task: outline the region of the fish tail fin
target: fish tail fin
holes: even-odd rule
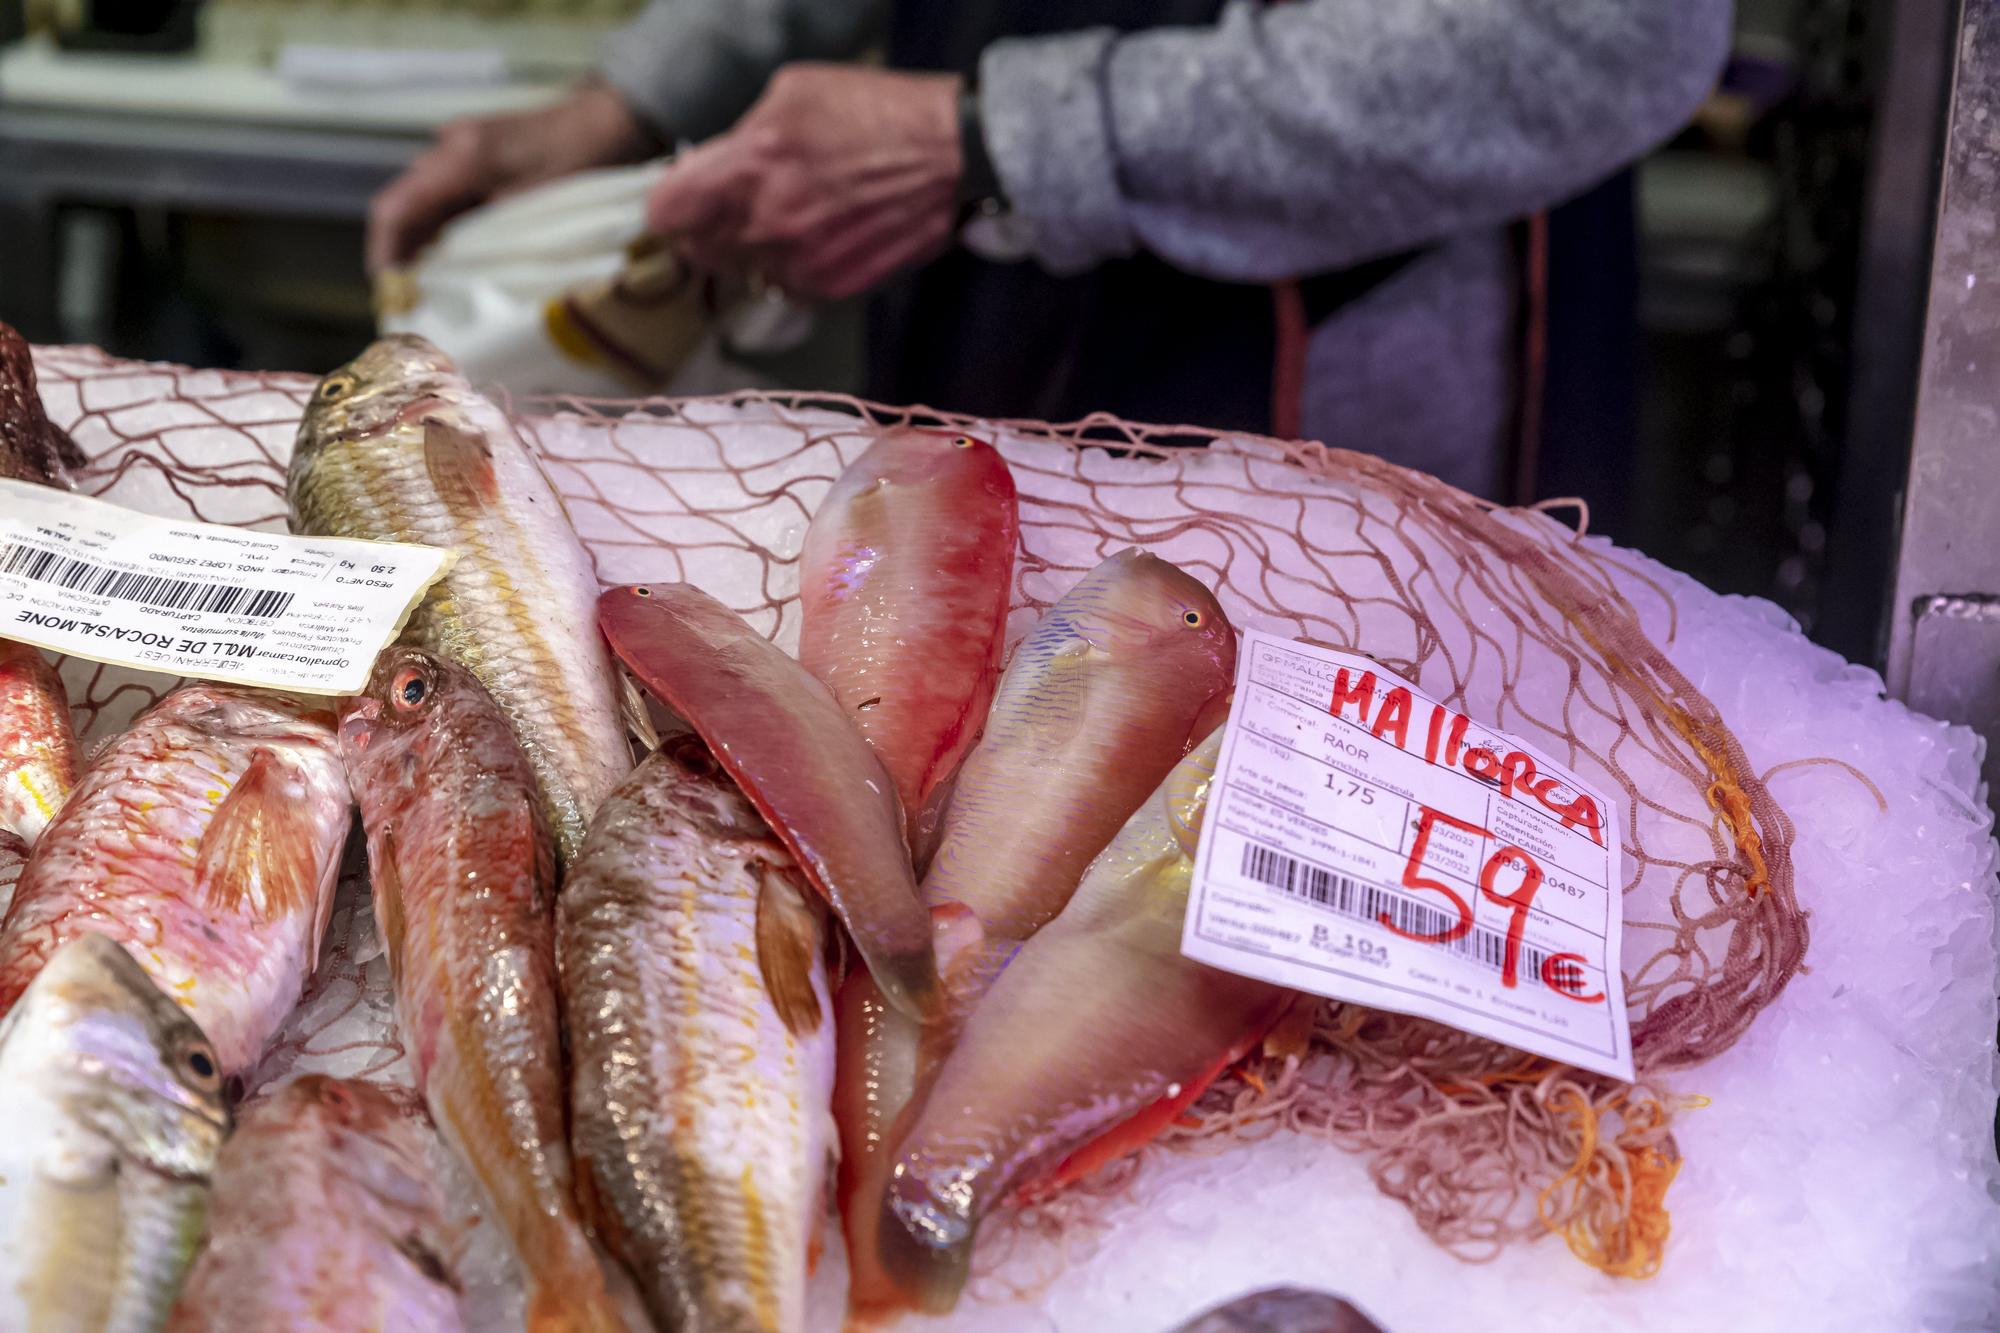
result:
[[[885,1197],[878,1225],[878,1258],[908,1308],[934,1315],[948,1314],[955,1306],[969,1275],[977,1221],[969,1201],[952,1202],[938,1196],[921,1177],[914,1174],[895,1179]]]

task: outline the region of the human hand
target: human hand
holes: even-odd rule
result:
[[[660,146],[615,90],[601,83],[583,84],[560,103],[530,111],[454,121],[440,129],[436,142],[370,201],[365,259],[371,275],[408,261],[452,217],[488,200],[587,168],[640,160],[659,151]]]
[[[948,243],[955,219],[957,186],[963,170],[957,111],[959,76],[893,72],[842,65],[799,63],[780,68],[759,100],[729,132],[677,158],[654,188],[648,202],[648,226],[669,237],[689,263],[717,272],[751,268],[792,295],[835,300],[867,290],[901,267],[931,257]]]

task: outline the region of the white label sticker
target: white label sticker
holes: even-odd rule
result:
[[[1182,944],[1184,954],[1213,966],[1319,995],[1426,1017],[1589,1070],[1631,1080],[1632,1060],[1620,965],[1621,906],[1616,809],[1545,754],[1431,699],[1370,659],[1247,631],[1240,656],[1235,698],[1201,835]]]
[[[450,568],[455,552],[423,546],[298,536],[148,516],[98,500],[25,482],[0,480],[0,636],[101,662],[176,675],[320,694],[347,694],[362,689],[376,654],[396,635],[427,589]]]

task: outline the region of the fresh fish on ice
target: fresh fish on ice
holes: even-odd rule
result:
[[[1226,617],[1206,586],[1167,561],[1130,549],[1104,561],[1054,604],[1016,651],[1001,679],[983,735],[960,770],[923,891],[936,913],[936,949],[947,997],[945,1019],[920,1035],[917,1025],[874,1004],[866,978],[850,979],[842,993],[837,1113],[842,1132],[841,1204],[853,1269],[852,1300],[858,1310],[901,1300],[875,1264],[873,1234],[899,1116],[924,1075],[949,1049],[953,1034],[1012,951],[1063,908],[1092,858],[1218,718],[1233,681],[1236,641]]]
[[[953,773],[981,730],[999,672],[1019,529],[1015,487],[1007,465],[993,445],[966,435],[905,428],[887,432],[846,468],[815,512],[802,548],[800,662],[829,689],[889,769],[914,829],[941,783]]]
[[[1292,992],[1185,959],[1179,944],[1196,847],[1221,738],[1217,733],[1182,761],[1094,863],[1064,911],[1025,944],[985,994],[928,1087],[898,1150],[879,1224],[880,1261],[914,1306],[938,1313],[952,1308],[966,1277],[979,1221],[999,1202],[1023,1188],[1050,1188],[1087,1173],[1155,1136],[1224,1069],[1255,1046],[1292,1000]]]
[[[353,808],[327,704],[231,685],[192,684],[173,691],[98,755],[54,821],[41,834],[0,927],[0,1012],[13,1003],[59,945],[83,932],[102,934],[123,944],[163,990],[191,1013],[215,1047],[227,1075],[247,1074],[297,1000],[316,963]]]
[[[795,857],[806,876],[833,906],[890,1004],[913,1016],[927,1016],[938,1000],[930,921],[920,897],[904,837],[902,804],[889,773],[823,685],[731,610],[689,584],[651,584],[608,589],[600,598],[600,621],[615,653],[642,683],[690,724]]]
[[[622,1328],[576,1208],[567,1136],[554,941],[555,864],[533,770],[499,706],[468,670],[414,648],[393,646],[378,658],[365,693],[342,702],[339,739],[364,823],[375,915],[388,956],[399,1028],[423,1095],[444,1137],[474,1175],[526,1276],[529,1328],[538,1333]]]
[[[211,1175],[229,1126],[222,1063],[193,1020],[161,992],[118,943],[84,933],[57,950],[0,1025],[0,1264],[0,1328],[28,1333],[151,1333],[163,1326],[201,1238]]]
[[[825,910],[785,848],[696,737],[682,735],[647,760],[603,805],[559,892],[558,941],[571,1074],[571,1138],[583,1207],[597,1234],[635,1277],[656,1322],[663,1329],[804,1330],[808,1259],[825,1207],[825,1175],[831,1151],[832,1018],[825,963]]]
[[[633,766],[621,709],[621,681],[596,629],[594,569],[535,456],[504,413],[472,389],[448,358],[420,337],[386,336],[320,382],[309,403],[290,463],[288,489],[293,532],[452,547],[459,558],[408,620],[403,640],[463,665],[485,685],[513,726],[533,767],[562,859],[576,852],[595,807]]]
[[[208,1236],[172,1314],[173,1333],[462,1333],[456,1284],[444,1255],[450,1252],[442,1197],[427,1156],[434,1134],[419,1114],[378,1084],[309,1073],[245,1107],[215,1169]]]

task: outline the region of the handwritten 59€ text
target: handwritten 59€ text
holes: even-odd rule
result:
[[[1584,1068],[1630,1079],[1630,1046],[1619,969],[1619,852],[1613,807],[1552,758],[1441,703],[1369,659],[1249,631],[1239,661],[1237,693],[1203,827],[1182,952],[1207,963],[1321,995],[1427,1017]]]

